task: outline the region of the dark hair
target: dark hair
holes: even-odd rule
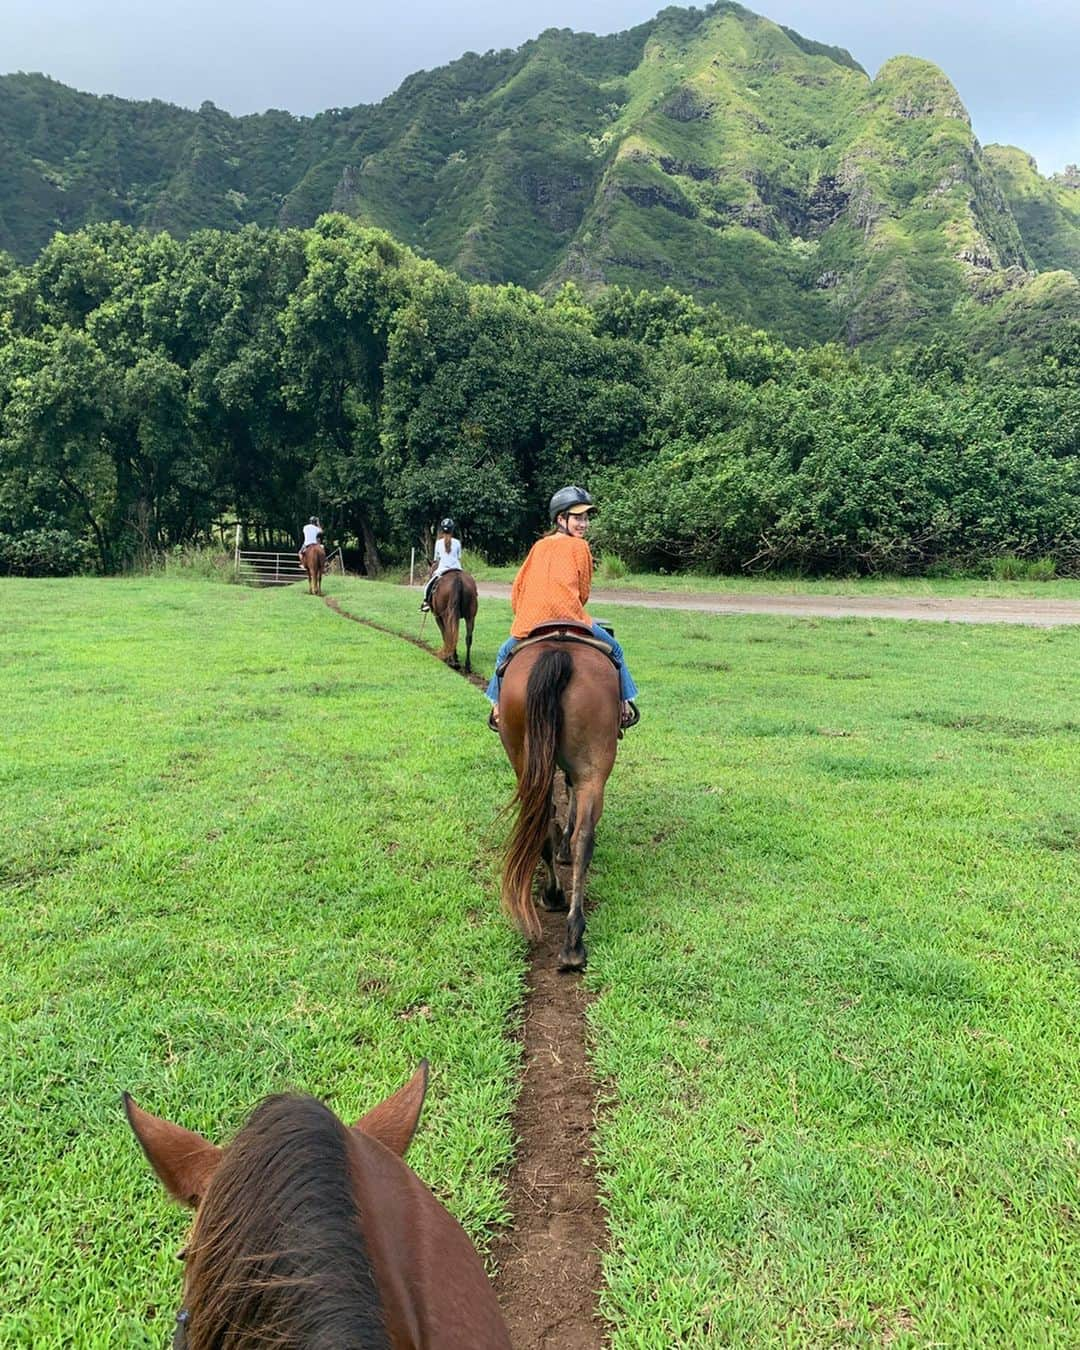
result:
[[[187,1343],[190,1350],[240,1350],[245,1345],[302,1347],[389,1348],[381,1306],[349,1177],[346,1128],[326,1106],[311,1097],[287,1094],[266,1098],[227,1151],[199,1208],[186,1260]]]

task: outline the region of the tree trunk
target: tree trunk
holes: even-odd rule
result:
[[[370,576],[377,576],[382,566],[373,532],[367,517],[363,516],[360,520],[360,533],[363,549],[365,573]]]

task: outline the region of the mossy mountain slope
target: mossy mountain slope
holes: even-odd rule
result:
[[[1039,174],[1035,160],[1023,150],[1010,146],[988,145],[986,155],[1020,230],[1033,264],[1041,270],[1065,269],[1080,274],[1080,169],[1072,165],[1062,173],[1046,178]]]
[[[718,303],[733,319],[774,330],[788,341],[840,340],[877,348],[923,339],[947,325],[992,351],[1066,314],[1079,313],[1080,189],[1041,179],[1020,152],[982,151],[956,90],[936,67],[911,57],[895,57],[872,80],[846,51],[816,43],[725,0],[704,10],[665,9],[652,21],[608,38],[552,29],[516,50],[467,55],[445,67],[411,76],[385,101],[301,119],[279,111],[236,119],[207,104],[197,111],[78,94],[38,75],[0,78],[0,246],[25,259],[57,229],[109,218],[183,234],[201,226],[305,225],[332,208],[382,228],[471,278],[549,288],[571,279],[589,290],[609,282],[650,289],[668,285]]]

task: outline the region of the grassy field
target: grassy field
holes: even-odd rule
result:
[[[263,1094],[291,1085],[324,1096],[349,1121],[402,1081],[425,1054],[433,1065],[427,1108],[409,1159],[478,1237],[504,1216],[500,1177],[513,1147],[508,1126],[518,1054],[506,1035],[521,993],[521,947],[496,914],[492,820],[505,778],[475,714],[476,691],[413,648],[345,622],[295,588],[282,593],[154,580],[3,583],[5,641],[0,668],[2,820],[0,851],[0,1047],[4,1108],[0,1116],[0,1346],[163,1346],[180,1293],[179,1249],[188,1218],[166,1200],[123,1121],[120,1093],[216,1138],[227,1139]]]
[[[601,1096],[599,1160],[612,1237],[602,1301],[616,1348],[735,1345],[1072,1346],[1080,1343],[1078,967],[1080,631],[625,611],[616,620],[643,694],[644,723],[621,746],[594,861],[590,928],[593,1054]],[[9,1108],[0,1122],[0,1160],[19,1183],[0,1197],[0,1344],[160,1345],[176,1299],[183,1217],[160,1196],[118,1111],[119,1090],[196,1128],[226,1136],[263,1092],[291,1083],[325,1095],[349,1119],[428,1054],[436,1071],[413,1162],[478,1236],[500,1219],[516,1056],[509,1037],[522,974],[522,950],[496,914],[493,816],[510,782],[479,693],[406,644],[346,622],[304,595],[157,580],[4,584],[0,604],[15,623],[0,664],[4,793],[1,1058]],[[415,637],[421,626],[414,592],[331,578],[344,608]],[[508,624],[505,604],[483,601],[474,659],[485,672]]]
[[[1049,600],[1080,599],[1080,579],[1062,578],[1045,581],[1003,581],[974,578],[876,577],[818,578],[768,575],[748,576],[721,576],[692,573],[628,573],[617,577],[600,563],[594,582],[597,588],[668,592],[682,594],[745,594],[842,596],[979,597],[1010,599],[1031,598]],[[475,565],[466,557],[466,564],[479,580],[511,583],[518,566]]]

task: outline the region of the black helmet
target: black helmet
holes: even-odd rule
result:
[[[591,495],[581,487],[570,485],[561,489],[552,496],[549,505],[549,514],[553,523],[560,514],[568,512],[572,514],[581,514],[595,509]]]
[[[441,522],[439,527],[440,533],[453,533],[455,528],[455,524],[452,518],[446,517]]]
[[[310,524],[320,525],[321,523],[317,516],[312,516],[309,521]]]

